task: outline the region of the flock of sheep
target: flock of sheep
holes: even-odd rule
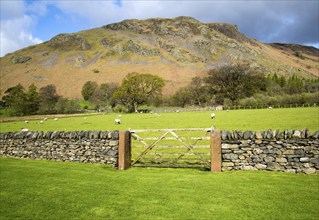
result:
[[[118,115],[118,116],[114,121],[115,124],[121,124],[121,120],[119,119],[123,116],[122,115]],[[154,115],[159,116],[161,115],[158,113],[154,113]],[[150,113],[153,114],[153,112]],[[139,112],[142,113],[144,112]]]
[[[39,121],[38,124],[44,124],[44,122],[48,120],[48,119],[46,116],[44,119]],[[23,128],[22,127],[21,132],[27,132],[30,130],[27,128]],[[27,120],[26,119],[25,124],[28,124],[30,122]],[[57,121],[58,121],[58,118],[55,118],[52,120]]]
[[[122,115],[118,115],[118,116],[114,121],[115,124],[121,124],[121,119],[119,119],[123,116]],[[45,124],[43,123],[49,119],[46,116],[44,119],[39,121],[38,124]],[[30,130],[27,128],[22,128],[21,131],[23,132],[27,132]],[[216,113],[211,113],[211,119],[214,119],[216,115],[214,114]],[[159,116],[161,115],[158,113],[154,113],[154,115]],[[58,118],[55,118],[52,120],[57,121],[58,121]],[[30,122],[26,120],[25,123],[27,124]],[[179,111],[175,111],[178,113],[179,113]],[[85,118],[86,120],[86,117]]]

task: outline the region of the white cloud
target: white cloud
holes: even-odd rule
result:
[[[107,20],[109,23],[117,19],[115,18],[126,16],[121,11],[122,7],[120,7],[111,1],[58,1],[53,4],[66,14],[70,16],[79,16],[85,18],[89,20],[93,26],[99,26],[104,25]]]
[[[1,20],[4,19],[9,19],[21,16],[24,12],[25,10],[25,6],[23,1],[15,1],[5,0],[1,0],[0,2],[1,16]]]
[[[43,16],[47,13],[47,6],[51,3],[48,1],[34,1],[28,4],[26,4],[26,6],[25,10],[29,13],[38,15]]]
[[[0,41],[1,45],[0,46],[0,55],[1,57],[8,53],[13,52],[17,50],[30,45],[37,44],[42,42],[42,40],[33,36],[32,31],[37,21],[35,16],[26,15],[25,13],[26,9],[24,3],[20,1],[1,1],[1,18]]]

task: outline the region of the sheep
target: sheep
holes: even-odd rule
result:
[[[212,113],[211,115],[211,119],[214,119],[215,117],[215,113]]]
[[[116,120],[115,118],[115,124],[121,124],[121,120],[117,118]]]
[[[30,122],[26,120],[25,123],[28,124]]]
[[[52,119],[55,121],[56,121],[59,119],[57,118]]]
[[[30,130],[27,128],[23,128],[22,127],[21,132],[28,132]]]
[[[42,120],[47,121],[49,119],[46,117]]]
[[[44,122],[42,119],[40,122],[39,120],[39,124],[43,124]]]

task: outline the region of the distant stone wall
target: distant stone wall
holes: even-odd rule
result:
[[[304,173],[308,174],[319,173],[319,131],[317,131],[311,135],[308,129],[303,130],[286,130],[281,132],[278,130],[271,130],[260,132],[247,131],[243,132],[239,131],[221,131],[222,146],[222,170],[261,170],[280,171],[296,173]]]
[[[0,156],[35,159],[76,162],[112,164],[115,168],[117,165],[118,157],[119,131],[80,131],[66,132],[56,131],[52,132],[48,131],[49,132],[14,132],[0,133]]]

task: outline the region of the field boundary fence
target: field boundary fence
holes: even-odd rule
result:
[[[316,103],[311,103],[313,104],[272,104],[252,105],[248,105],[224,106],[217,106],[197,107],[188,107],[182,108],[174,107],[166,109],[162,109],[148,110],[147,112],[143,111],[141,112],[146,113],[151,112],[158,113],[162,113],[183,112],[187,112],[206,111],[227,110],[231,110],[252,109],[258,109],[279,108],[298,108],[319,107]]]
[[[239,105],[235,106],[223,106],[223,110],[230,110],[253,109],[261,109],[278,108],[298,108],[302,107],[303,108],[314,107],[318,107],[318,105],[314,104],[278,104],[274,105],[261,105],[243,106]]]

